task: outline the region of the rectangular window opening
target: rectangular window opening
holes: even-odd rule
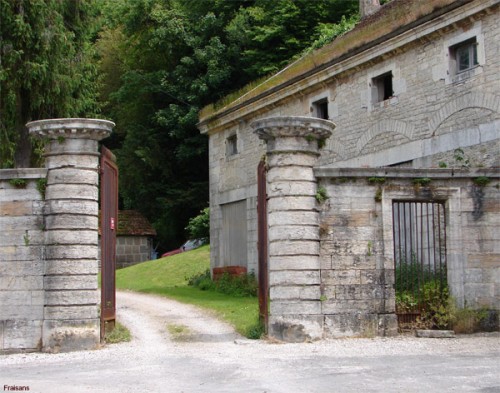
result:
[[[329,99],[326,98],[319,100],[312,103],[312,108],[313,116],[319,118],[328,120],[329,119],[328,106],[328,100]]]
[[[375,90],[374,93],[374,102],[381,102],[391,98],[394,94],[393,87],[393,78],[392,71],[383,74],[379,76],[372,79],[372,85]]]
[[[450,70],[452,75],[457,75],[473,69],[479,64],[477,50],[478,44],[475,36],[472,38],[454,45],[449,48],[450,58]]]
[[[238,153],[237,140],[237,135],[235,134],[227,138],[226,143],[226,152],[227,156],[232,156],[237,154]]]

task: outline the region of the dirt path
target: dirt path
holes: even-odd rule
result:
[[[264,341],[252,341],[239,337],[228,325],[193,307],[155,296],[131,293],[117,293],[118,319],[131,330],[134,338],[132,342],[107,346],[101,350],[60,354],[23,354],[0,356],[0,388],[4,385],[28,386],[31,392],[52,393],[109,392],[115,393],[150,392],[284,392],[288,393],[373,392],[500,392],[500,335],[460,337],[455,339],[418,339],[411,337],[364,339],[331,340],[308,344],[274,344]]]

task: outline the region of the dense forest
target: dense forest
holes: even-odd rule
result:
[[[103,143],[116,153],[120,170],[120,208],[140,210],[158,230],[159,251],[178,246],[186,237],[185,228],[189,220],[208,205],[208,138],[199,134],[196,125],[200,108],[255,80],[274,73],[312,48],[319,47],[355,25],[358,15],[358,0],[35,0],[0,0],[0,168],[37,166],[41,164],[42,145],[29,139],[24,124],[31,120],[61,117],[95,117],[109,119],[117,123],[114,134]]]

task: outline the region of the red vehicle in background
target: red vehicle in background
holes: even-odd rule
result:
[[[204,243],[203,239],[194,239],[186,241],[180,248],[169,251],[161,255],[162,258],[165,257],[174,255],[197,248],[203,245]]]

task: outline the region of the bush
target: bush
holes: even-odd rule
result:
[[[191,239],[203,239],[208,244],[210,237],[210,208],[206,208],[201,211],[199,215],[195,217],[190,219],[188,224],[186,228],[185,228],[188,232]]]
[[[208,269],[204,272],[193,276],[188,279],[188,285],[196,287],[202,290],[209,290],[218,292],[237,297],[256,297],[258,292],[258,284],[255,275],[252,273],[239,276],[232,276],[226,273],[219,279],[215,282],[211,278],[210,270]]]

